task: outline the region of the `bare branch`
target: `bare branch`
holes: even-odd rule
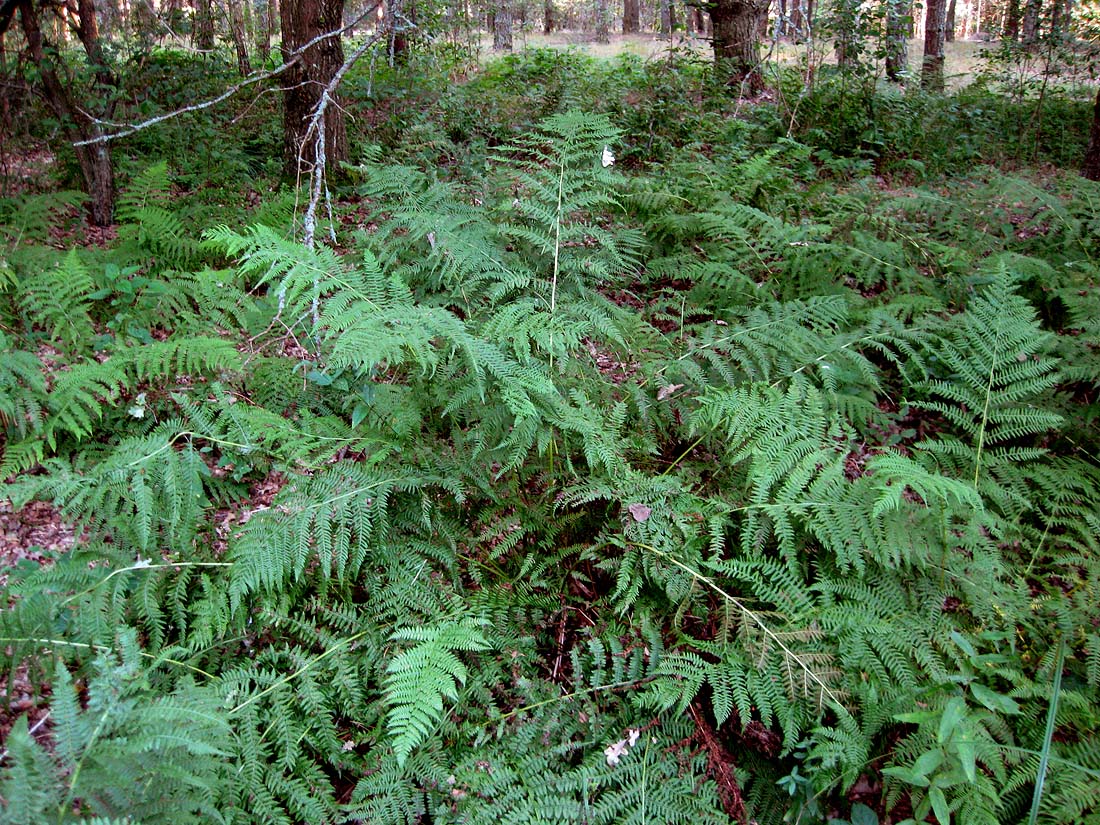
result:
[[[228,99],[247,87],[279,75],[298,62],[305,51],[320,42],[335,37],[339,37],[376,11],[382,0],[378,0],[353,20],[342,27],[319,35],[292,52],[287,60],[275,69],[263,72],[254,73],[217,96],[200,103],[189,105],[135,124],[130,124],[117,131],[101,135],[85,140],[74,142],[74,146],[105,143],[125,137],[185,114],[208,109]],[[99,125],[112,126],[116,125],[96,120]],[[377,34],[368,39],[368,44],[377,39]]]

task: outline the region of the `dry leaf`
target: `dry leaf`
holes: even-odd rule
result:
[[[685,386],[684,384],[672,384],[659,388],[657,395],[657,401],[663,401]]]
[[[628,510],[636,522],[645,522],[650,516],[652,512],[652,508],[640,503],[636,503],[628,505]]]

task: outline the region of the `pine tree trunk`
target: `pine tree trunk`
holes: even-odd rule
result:
[[[215,46],[215,21],[213,7],[213,0],[191,0],[194,11],[194,19],[193,40],[195,48],[201,51],[212,51]]]
[[[596,16],[595,34],[597,43],[610,43],[610,12],[608,0],[596,0],[595,8]]]
[[[758,35],[761,19],[766,17],[768,6],[767,0],[715,0],[710,7],[713,30],[713,46],[717,76],[730,86],[743,86],[751,96],[763,90],[763,79],[760,71],[759,46]]]
[[[284,88],[284,165],[287,175],[294,178],[306,174],[312,168],[314,155],[310,142],[313,135],[307,134],[310,120],[320,103],[323,91],[332,80],[344,61],[341,38],[338,34],[322,40],[305,50],[281,78]],[[321,34],[340,31],[342,24],[344,0],[285,0],[281,3],[282,55],[285,61],[290,60],[293,53]],[[327,106],[324,117],[325,135],[324,158],[329,164],[348,159],[348,150],[346,128],[342,108],[334,103]]]
[[[840,0],[835,8],[837,37],[835,43],[838,65],[841,69],[851,69],[855,67],[858,61],[859,15],[859,0]]]
[[[1089,142],[1086,152],[1082,171],[1082,175],[1089,180],[1100,181],[1100,90],[1098,90],[1095,102]]]
[[[790,13],[789,28],[791,34],[797,42],[801,42],[804,34],[801,0],[790,0]]]
[[[67,76],[63,81],[64,66],[56,64],[57,49],[45,40],[33,0],[22,0],[18,4],[21,24],[28,52],[38,71],[46,101],[65,131],[68,139],[74,143],[103,137],[103,131],[96,117],[87,111],[85,102],[73,98],[74,86]],[[104,226],[112,224],[115,199],[115,184],[109,142],[98,142],[74,148],[86,192],[90,199],[90,217],[93,225]],[[93,0],[77,0],[78,34],[94,72],[94,97],[110,99],[117,83],[108,66],[102,50]],[[110,119],[115,105],[111,101],[99,115],[104,119]]]
[[[955,38],[956,14],[956,8],[957,0],[950,0],[946,14],[944,36],[945,42],[954,42]]]
[[[240,0],[227,0],[231,32],[237,59],[239,73],[243,76],[251,74],[252,70],[245,31],[243,15]]]
[[[1038,42],[1041,5],[1041,0],[1028,0],[1027,4],[1024,11],[1022,41],[1025,46],[1033,46]]]
[[[1003,38],[1012,42],[1018,42],[1020,35],[1020,24],[1021,20],[1019,0],[1007,0],[1006,5]]]
[[[496,5],[493,23],[493,51],[513,52],[512,19],[512,12],[510,0],[503,0]]]
[[[902,82],[904,73],[908,68],[908,44],[907,35],[909,8],[910,0],[886,0],[886,54],[885,59],[886,73],[889,80],[893,82]]]
[[[622,30],[624,34],[636,34],[640,32],[640,4],[639,0],[624,0],[623,5],[623,25]]]
[[[926,6],[925,19],[925,35],[921,79],[921,86],[929,91],[940,92],[944,91],[944,37],[946,18],[946,0],[929,0]]]
[[[543,30],[544,34],[550,34],[554,31],[555,23],[554,6],[552,0],[544,0],[543,13]]]

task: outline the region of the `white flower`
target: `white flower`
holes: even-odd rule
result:
[[[615,162],[615,157],[610,147],[606,145],[603,149],[601,160],[601,164],[605,168],[612,166]]]

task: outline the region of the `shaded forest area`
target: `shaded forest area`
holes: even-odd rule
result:
[[[1100,17],[1095,4],[1062,0],[832,0],[353,2],[342,0],[0,0],[0,823],[7,825],[574,823],[946,824],[1100,823]]]

